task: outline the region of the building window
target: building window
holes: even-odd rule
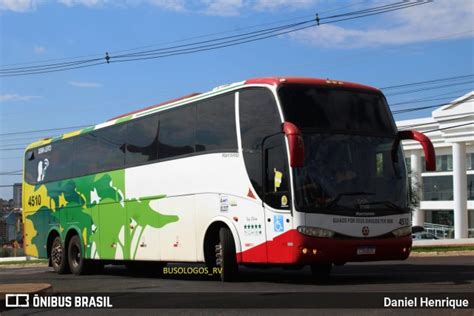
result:
[[[453,160],[452,155],[437,155],[436,158],[436,171],[452,171],[453,169]],[[466,156],[466,169],[469,170],[474,170],[474,153],[467,153]],[[423,172],[426,172],[426,167],[424,157],[422,160],[422,168]]]
[[[448,201],[453,200],[453,176],[431,176],[429,177],[423,177],[423,201]]]
[[[467,200],[474,200],[474,175],[467,175]]]
[[[474,170],[474,153],[470,153],[466,154],[466,169],[469,170]]]
[[[450,175],[446,176],[427,176],[423,177],[423,201],[449,201],[453,200],[453,177]],[[467,200],[474,200],[474,175],[467,175]]]

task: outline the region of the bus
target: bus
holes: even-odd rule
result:
[[[153,269],[162,269],[167,263],[200,262],[217,272],[222,281],[237,280],[239,266],[280,266],[291,268],[310,266],[314,277],[328,276],[332,266],[352,262],[383,260],[404,260],[409,256],[412,243],[411,210],[409,202],[409,187],[401,142],[405,138],[419,141],[424,149],[427,170],[433,170],[435,161],[433,146],[427,136],[415,131],[398,131],[385,98],[380,90],[368,86],[335,80],[289,77],[270,77],[253,79],[218,87],[206,93],[190,95],[120,116],[101,124],[32,143],[25,151],[23,193],[24,248],[27,255],[47,259],[57,273],[86,274],[110,262],[129,265],[154,263]]]

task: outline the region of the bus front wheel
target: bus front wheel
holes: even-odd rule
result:
[[[220,277],[221,281],[226,282],[230,282],[236,279],[238,271],[238,267],[236,259],[236,252],[235,245],[231,231],[227,228],[221,228],[219,231],[219,243],[215,247],[216,265],[220,270]]]
[[[70,272],[69,266],[68,265],[67,254],[60,237],[58,235],[53,241],[51,248],[50,258],[51,264],[55,272],[59,274],[65,274]]]

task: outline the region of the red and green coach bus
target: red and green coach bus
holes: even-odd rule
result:
[[[85,274],[106,263],[122,263],[154,262],[155,270],[174,262],[204,262],[210,267],[217,267],[223,282],[237,279],[239,265],[301,267],[308,264],[316,276],[328,275],[333,265],[356,261],[403,260],[409,256],[412,244],[408,181],[400,140],[413,139],[422,143],[428,171],[434,167],[434,151],[429,138],[415,131],[398,132],[384,95],[378,89],[354,83],[324,79],[271,77],[253,79],[219,87],[207,93],[194,94],[118,117],[101,124],[31,144],[25,151],[23,191],[24,248],[28,255],[48,259],[57,273]]]

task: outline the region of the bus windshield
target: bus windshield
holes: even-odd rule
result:
[[[406,174],[403,154],[401,148],[393,149],[396,132],[393,121],[385,101],[381,95],[357,90],[331,90],[313,86],[291,85],[280,88],[279,94],[286,121],[296,124],[302,131],[305,148],[305,167],[293,169],[295,191],[295,203],[297,211],[365,216],[409,212]]]

